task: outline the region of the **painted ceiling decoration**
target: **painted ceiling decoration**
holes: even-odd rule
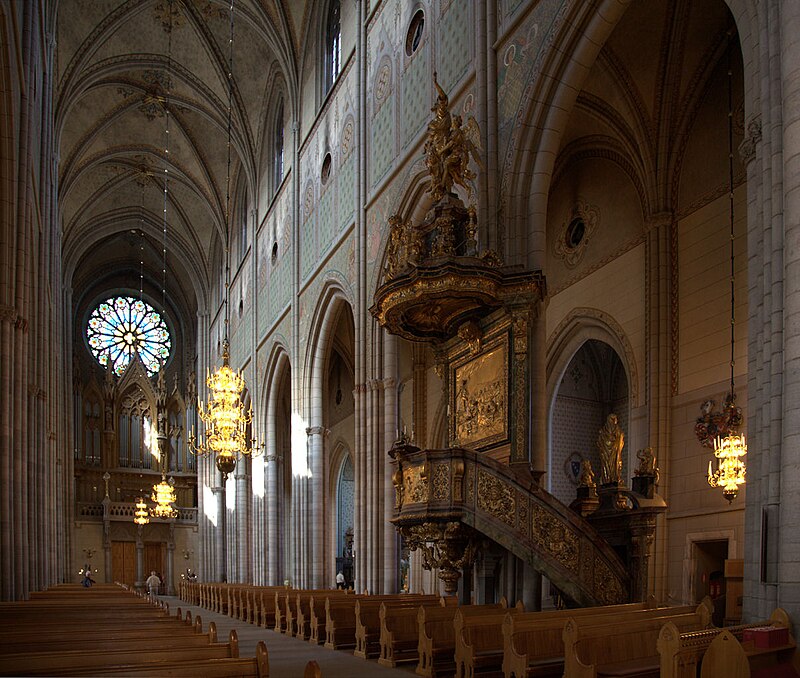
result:
[[[228,41],[228,2],[208,0],[64,0],[58,4],[56,123],[59,151],[59,185],[66,272],[71,273],[76,299],[100,294],[109,289],[135,289],[130,251],[130,232],[141,231],[148,242],[144,261],[145,279],[158,286],[161,266],[158,243],[163,210],[164,120],[167,90],[172,121],[169,169],[170,280],[166,295],[190,317],[209,303],[216,260],[224,240],[227,125],[226,57]],[[252,196],[257,175],[263,174],[264,147],[270,143],[268,92],[275,79],[297,82],[298,26],[305,26],[312,0],[240,0],[236,5],[232,130],[232,177]],[[172,62],[168,73],[168,44],[172,26]],[[294,106],[291,89],[287,106]],[[96,270],[110,272],[97,277]]]

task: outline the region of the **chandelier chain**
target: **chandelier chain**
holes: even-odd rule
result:
[[[165,97],[163,105],[165,116],[164,178],[164,189],[162,235],[162,310],[166,317],[166,275],[167,241],[168,202],[169,186],[170,118],[171,75],[172,69],[172,47],[173,25],[173,13],[172,8],[174,0],[169,0],[169,18],[167,64],[165,83]]]
[[[227,77],[228,91],[227,124],[227,159],[226,182],[225,223],[225,318],[224,323],[225,341],[226,345],[229,339],[230,309],[229,299],[230,291],[230,255],[231,225],[230,220],[231,168],[232,110],[233,88],[233,52],[234,30],[234,1],[230,0],[229,13],[229,46]]]
[[[727,54],[728,98],[728,149],[729,193],[730,261],[730,387],[731,396],[735,394],[734,381],[735,355],[735,271],[734,248],[735,241],[734,228],[734,156],[733,133],[733,74],[731,60],[733,35],[730,36]]]

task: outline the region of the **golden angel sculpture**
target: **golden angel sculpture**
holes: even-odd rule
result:
[[[425,160],[431,179],[429,189],[434,201],[438,201],[451,192],[455,184],[464,188],[470,197],[473,192],[472,181],[476,174],[469,169],[470,157],[482,168],[479,153],[482,149],[480,142],[480,131],[474,117],[470,117],[464,124],[460,115],[451,115],[448,97],[437,81],[434,72],[434,85],[438,93],[436,102],[432,109],[434,116],[428,126],[425,147]]]

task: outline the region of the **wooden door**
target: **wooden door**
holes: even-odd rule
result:
[[[144,567],[143,578],[145,581],[153,570],[157,573],[163,585],[166,574],[166,543],[162,542],[144,542]]]
[[[136,557],[135,542],[130,542],[112,541],[112,566],[111,579],[128,585],[133,586],[136,579]]]

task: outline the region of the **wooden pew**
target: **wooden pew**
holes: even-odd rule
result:
[[[323,590],[321,591],[301,591],[297,592],[294,608],[296,614],[295,631],[294,635],[304,640],[310,640],[316,644],[319,644],[320,624],[320,616],[322,621],[322,629],[324,634],[324,603],[318,604],[319,614],[312,614],[312,607],[315,597],[320,601],[327,595],[339,596],[346,595],[344,591],[338,590]],[[316,618],[316,640],[312,639],[312,624],[314,624],[314,618]]]
[[[322,678],[321,670],[317,662],[311,659],[306,665],[304,672],[304,678]]]
[[[715,628],[682,633],[672,624],[668,622],[661,629],[657,643],[660,659],[660,670],[662,678],[697,678],[698,668],[711,644],[720,633],[720,629]],[[740,643],[746,629],[768,626],[784,627],[791,631],[791,622],[785,610],[776,608],[768,620],[725,628]]]
[[[400,663],[419,662],[419,615],[422,610],[431,608],[440,609],[448,607],[455,610],[457,601],[455,597],[447,597],[437,601],[425,602],[410,606],[385,602],[381,604],[379,613],[380,625],[380,635],[379,639],[380,649],[378,663],[384,666],[395,667]]]
[[[483,673],[498,672],[502,669],[503,651],[503,643],[502,624],[507,614],[515,615],[525,611],[520,600],[516,607],[503,610],[497,610],[484,612],[476,610],[467,611],[459,608],[453,620],[455,645],[454,651],[455,677],[466,678]]]
[[[418,653],[419,657],[416,674],[430,678],[444,675],[451,676],[455,670],[455,637],[454,620],[456,612],[460,610],[462,615],[495,613],[501,611],[505,612],[507,608],[506,598],[502,598],[499,604],[473,605],[457,607],[449,606],[441,608],[421,607],[418,611]]]
[[[90,672],[108,667],[135,664],[144,659],[149,663],[162,662],[175,662],[189,660],[238,658],[239,654],[238,640],[235,630],[231,630],[228,643],[205,644],[200,646],[185,646],[182,638],[175,638],[168,647],[155,648],[150,645],[152,638],[133,641],[129,640],[113,649],[93,649],[93,639],[86,639],[82,629],[76,629],[73,648],[85,642],[83,649],[57,650],[4,654],[0,663],[0,674],[5,675],[49,675],[60,674],[66,670],[76,670]]]
[[[779,675],[783,676],[796,675],[796,645],[793,637],[789,636],[789,642],[779,647],[767,648],[755,648],[751,642],[742,643],[727,629],[723,629],[714,639],[709,646],[702,663],[700,678],[715,678],[719,676],[734,678],[741,676],[757,678],[769,678]]]
[[[59,671],[59,676],[91,676],[95,678],[114,678],[121,676],[140,678],[203,678],[269,678],[269,666],[267,649],[263,641],[259,641],[256,648],[256,656],[251,658],[242,658],[195,660],[190,659],[174,662],[169,661],[159,662],[144,662],[136,664],[114,666],[88,672],[74,671]]]
[[[310,595],[308,607],[309,610],[310,642],[314,644],[320,644],[326,642],[326,601],[329,596],[335,598],[340,598],[347,595],[353,595],[349,591],[333,590],[318,594]]]
[[[594,678],[602,676],[630,676],[659,678],[660,660],[657,647],[657,641],[662,626],[669,620],[682,632],[707,628],[710,624],[710,613],[707,607],[701,604],[694,613],[659,616],[630,620],[612,615],[602,615],[596,618],[569,618],[564,626],[563,635],[565,663],[564,678]]]
[[[268,586],[266,587],[259,587],[256,595],[259,620],[259,625],[264,628],[272,629],[275,625],[275,618],[276,592],[291,590],[289,586]]]
[[[123,597],[74,594],[70,591],[60,590],[39,596],[33,601],[10,604],[5,608],[6,617],[15,621],[13,628],[0,635],[1,658],[0,675],[24,675],[159,676],[207,676],[211,678],[227,676],[247,676],[262,678],[269,674],[266,647],[260,642],[255,658],[240,659],[236,632],[232,631],[227,643],[217,643],[215,624],[210,624],[208,634],[202,634],[202,621],[198,615],[193,624],[188,610],[184,622],[179,609],[175,616],[167,616],[163,606],[144,604],[132,592]],[[114,606],[113,614],[105,615],[98,604]],[[86,626],[91,626],[91,636],[87,639]],[[43,651],[43,638],[48,648]]]
[[[392,608],[407,607],[416,611],[420,604],[456,605],[458,600],[454,597],[445,598],[435,595],[426,596],[410,594],[399,594],[395,596],[367,596],[357,599],[355,605],[355,641],[354,656],[365,659],[378,657],[380,653],[381,622],[380,615],[382,606]]]
[[[197,647],[217,643],[217,630],[214,622],[210,622],[207,632],[197,633],[193,625],[172,626],[166,634],[156,634],[150,627],[140,628],[136,625],[125,628],[92,627],[91,650],[116,649],[132,642],[137,643],[143,641],[149,642],[148,648],[158,649],[171,646],[179,640],[182,646]],[[76,633],[74,628],[66,629],[61,628],[60,632],[49,631],[45,634],[41,629],[0,635],[0,655],[40,651],[42,647],[42,638],[46,637],[46,651],[75,649],[76,645]]]
[[[647,602],[617,605],[523,613],[515,616],[507,616],[504,620],[502,629],[504,641],[502,667],[505,678],[511,676],[520,677],[559,676],[563,675],[564,659],[563,628],[570,617],[578,619],[596,619],[602,616],[623,620],[630,617],[662,616],[666,614],[679,614],[696,612],[696,606],[654,608],[654,599]]]
[[[347,649],[355,647],[355,601],[361,596],[355,595],[347,598],[326,596],[325,601],[325,612],[326,616],[325,629],[325,639],[324,647],[331,649]]]

